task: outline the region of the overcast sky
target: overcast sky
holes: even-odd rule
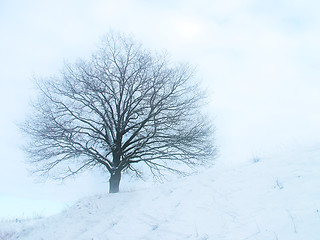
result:
[[[216,137],[220,152],[218,161],[231,165],[248,161],[254,157],[268,157],[280,151],[288,151],[295,148],[310,149],[319,147],[320,125],[320,26],[320,1],[304,0],[178,0],[174,1],[120,0],[116,1],[106,0],[95,1],[73,0],[46,0],[1,0],[0,5],[0,149],[0,218],[30,216],[34,214],[52,214],[78,198],[107,190],[107,177],[94,177],[88,174],[60,185],[51,181],[44,183],[29,175],[24,154],[19,148],[24,141],[16,124],[22,121],[30,109],[28,102],[34,97],[32,76],[47,76],[57,73],[65,61],[73,62],[79,57],[86,58],[94,51],[102,35],[111,30],[132,34],[148,48],[154,50],[167,50],[174,61],[185,61],[197,67],[197,76],[208,89],[210,103],[208,108],[213,118],[217,130]]]

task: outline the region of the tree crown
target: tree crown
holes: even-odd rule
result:
[[[171,65],[165,55],[153,54],[130,38],[120,35],[111,34],[106,36],[99,50],[88,60],[82,60],[74,64],[66,64],[63,70],[59,76],[38,80],[39,98],[34,105],[34,111],[22,128],[32,138],[26,149],[33,163],[37,163],[37,170],[41,173],[48,173],[59,165],[66,167],[59,177],[64,178],[75,174],[83,170],[97,166],[103,166],[112,175],[124,171],[135,172],[139,177],[141,173],[137,167],[137,163],[144,163],[155,176],[161,176],[161,170],[165,169],[181,173],[178,167],[181,163],[191,166],[203,164],[214,157],[215,150],[212,139],[213,130],[211,125],[202,115],[200,109],[204,95],[197,85],[193,83],[193,69],[187,64]]]

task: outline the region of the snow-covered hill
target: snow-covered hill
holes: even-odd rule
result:
[[[203,173],[182,179],[173,183],[168,183],[152,188],[110,195],[109,194],[90,197],[82,200],[60,214],[45,219],[17,222],[2,222],[0,226],[0,239],[47,240],[81,240],[129,240],[188,239],[203,240],[207,239],[222,240],[311,240],[320,239],[320,150],[311,150],[301,153],[293,152],[267,158],[258,159],[233,168],[223,166],[219,164]]]

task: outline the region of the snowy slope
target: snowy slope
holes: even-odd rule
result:
[[[168,183],[151,189],[147,189],[110,195],[102,195],[84,199],[62,213],[42,220],[26,221],[19,223],[2,222],[0,226],[0,239],[51,240],[81,239],[86,240],[131,240],[140,239],[151,240],[156,239],[237,240],[299,240],[313,240],[320,239],[320,150],[310,150],[299,154],[294,152],[262,159],[255,163],[251,161],[238,167],[228,168],[219,164],[203,173],[182,179],[174,183]]]

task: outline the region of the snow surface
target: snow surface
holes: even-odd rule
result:
[[[293,152],[267,158],[256,159],[236,167],[227,167],[219,163],[202,173],[151,188],[115,194],[98,195],[81,200],[71,207],[59,214],[48,218],[18,221],[0,221],[0,240],[16,239],[31,240],[67,240],[71,239],[88,240],[130,240],[187,239],[204,240],[208,239],[223,240],[315,240],[320,238],[320,150],[309,150],[302,153]]]

